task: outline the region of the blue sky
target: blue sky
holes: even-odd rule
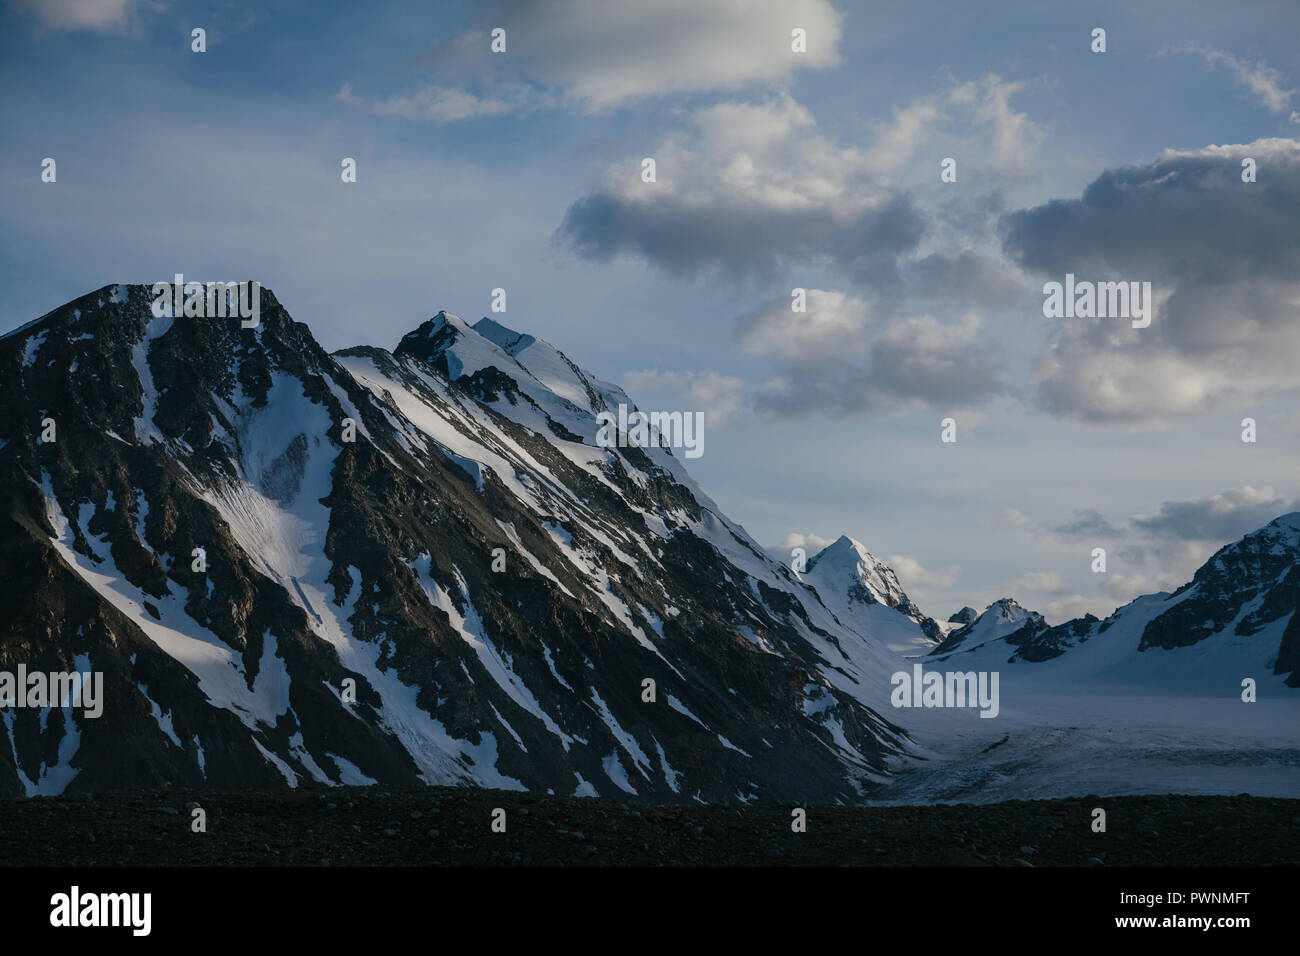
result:
[[[852,536],[895,565],[913,598],[935,616],[1009,595],[1057,620],[1180,584],[1215,548],[1297,505],[1300,266],[1300,9],[1293,3],[875,3],[798,0],[429,4],[177,3],[142,0],[22,0],[0,7],[0,160],[5,330],[107,282],[187,277],[259,279],[331,350],[361,343],[388,346],[442,307],[471,319],[488,314],[492,288],[508,290],[505,324],[546,338],[583,366],[626,387],[642,407],[706,411],[706,453],[689,467],[726,512],[771,547]],[[1070,271],[1088,279],[1152,280],[1159,304],[1151,328],[1136,331],[1120,319],[1044,319],[1041,285]],[[809,314],[790,313],[792,288],[811,289]],[[958,442],[941,444],[939,420],[956,418]],[[1108,549],[1108,573],[1091,573],[1092,548]],[[1258,182],[1240,182],[1240,159],[1256,158]],[[657,183],[640,182],[641,158],[656,157]],[[358,182],[340,182],[341,158],[357,159]],[[942,158],[957,159],[957,182],[939,182]],[[1256,444],[1239,440],[1245,416],[1260,423]],[[56,158],[58,182],[40,182],[42,158]],[[789,50],[793,27],[808,31],[807,53]],[[207,53],[190,52],[193,28],[207,30]],[[489,51],[492,28],[506,29],[506,53]],[[1106,29],[1107,52],[1090,51],[1093,28]]]

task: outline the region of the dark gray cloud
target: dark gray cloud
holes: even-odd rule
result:
[[[1010,110],[1009,99],[1021,86],[989,76],[913,102],[879,127],[866,147],[840,145],[821,131],[813,114],[786,94],[760,102],[724,101],[692,113],[686,124],[645,155],[656,160],[657,182],[643,183],[637,156],[609,169],[601,186],[570,205],[555,235],[586,259],[605,262],[621,255],[640,259],[676,278],[693,278],[706,273],[765,277],[786,266],[825,267],[899,311],[905,302],[958,304],[961,308],[1009,304],[1020,290],[1021,278],[996,247],[996,225],[1005,200],[997,189],[936,200],[927,193],[926,210],[897,180],[939,128],[961,127],[983,151],[1000,156],[1016,174],[1038,133],[1025,115]]]
[[[1218,283],[1244,277],[1293,279],[1300,264],[1300,230],[1295,229],[1300,203],[1300,141],[1275,139],[1235,146],[1214,147],[1188,152],[1170,152],[1158,162],[1106,171],[1086,187],[1080,199],[1055,201],[1004,217],[1004,250],[1024,267],[1050,276],[1069,270],[1099,269],[1116,273],[1135,271],[1172,280],[1199,277]],[[1240,159],[1253,156],[1260,166],[1257,183],[1242,183]]]
[[[1219,544],[1234,540],[1265,525],[1280,515],[1300,509],[1300,501],[1277,494],[1273,489],[1243,486],[1227,490],[1210,498],[1164,501],[1155,515],[1133,517],[1117,525],[1096,509],[1076,510],[1072,519],[1049,529],[1057,534],[1073,537],[1109,537],[1130,536],[1138,539],[1125,544],[1119,555],[1134,563],[1146,562],[1160,541],[1191,541]]]
[[[673,276],[687,279],[713,272],[739,277],[766,276],[785,264],[829,266],[883,292],[899,290],[899,259],[913,255],[927,230],[926,218],[907,193],[882,184],[878,159],[869,151],[842,147],[820,132],[813,114],[786,94],[760,102],[724,101],[692,113],[685,129],[670,134],[654,151],[609,168],[602,187],[570,205],[556,236],[585,258],[604,262],[621,255],[639,258]],[[642,158],[655,160],[655,180],[647,183],[642,176]]]
[[[1191,541],[1230,542],[1265,525],[1282,514],[1300,510],[1300,501],[1280,497],[1270,489],[1244,488],[1227,491],[1208,499],[1164,502],[1156,515],[1149,517],[1136,517],[1130,522],[1135,529],[1157,538]]]
[[[1051,529],[1055,533],[1068,536],[1087,537],[1116,536],[1124,533],[1124,527],[1114,525],[1100,512],[1094,509],[1076,510],[1073,519]]]
[[[584,258],[603,263],[623,254],[643,260],[677,278],[692,278],[713,271],[741,278],[763,276],[786,264],[828,260],[866,284],[894,292],[899,286],[897,259],[915,249],[925,231],[923,215],[906,194],[893,195],[878,207],[864,209],[846,220],[830,208],[785,209],[736,202],[723,194],[708,202],[681,202],[674,196],[641,200],[608,192],[597,192],[570,205],[557,234]]]
[[[1226,403],[1276,396],[1299,387],[1300,341],[1295,325],[1300,276],[1300,141],[1270,138],[1245,145],[1215,146],[1188,152],[1169,151],[1158,162],[1105,172],[1086,188],[1080,199],[1059,200],[1006,216],[1002,222],[1004,252],[1024,268],[1046,279],[1061,281],[1067,272],[1086,280],[1151,281],[1157,306],[1151,327],[1139,330],[1117,319],[1042,319],[1038,295],[1031,298],[1036,320],[1061,323],[1035,377],[1039,398],[1053,412],[1093,421],[1151,421],[1198,414]],[[1242,183],[1242,159],[1257,163],[1257,182]]]

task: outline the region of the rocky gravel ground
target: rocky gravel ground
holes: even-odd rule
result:
[[[807,832],[792,832],[792,806],[701,807],[665,806],[472,789],[353,787],[325,791],[113,793],[0,802],[1,864],[12,866],[260,866],[559,866],[663,865],[684,866],[1251,866],[1300,864],[1300,800],[1235,797],[1139,796],[933,806],[807,807]],[[1094,807],[1106,809],[1107,833],[1091,831]],[[195,806],[206,812],[206,832],[192,832]],[[493,810],[505,809],[505,833],[492,831]]]

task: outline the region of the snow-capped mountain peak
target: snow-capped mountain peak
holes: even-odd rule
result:
[[[1039,613],[1024,608],[1012,598],[1004,597],[993,602],[978,616],[949,633],[932,653],[939,654],[947,653],[959,648],[968,650],[1017,632],[1028,625],[1045,626],[1045,621]]]
[[[959,626],[963,626],[974,622],[978,618],[979,613],[975,608],[968,606],[964,606],[963,608],[949,617],[948,622]]]
[[[981,616],[993,614],[996,620],[1014,623],[1030,618],[1037,618],[1042,617],[1038,613],[1025,608],[1012,598],[1004,597],[990,604]]]
[[[876,557],[861,543],[846,535],[842,535],[808,561],[807,574],[837,586],[837,590],[843,590],[853,599],[867,604],[878,603],[894,608],[908,600],[894,571],[885,563]]]
[[[874,555],[860,542],[846,535],[842,535],[809,560],[800,578],[815,588],[825,604],[845,623],[863,633],[880,640],[893,650],[903,653],[922,653],[932,647],[939,635],[938,625],[921,611],[906,594],[892,568]]]
[[[575,364],[551,344],[530,334],[517,332],[485,316],[473,325],[474,331],[495,344],[516,360],[519,365],[554,394],[581,407],[599,411],[622,400],[625,405],[629,403],[621,389],[600,382]]]

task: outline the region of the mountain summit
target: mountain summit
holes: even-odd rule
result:
[[[93,671],[104,674],[104,716],[94,720],[72,706],[1,711],[0,796],[118,788],[302,786],[423,781],[669,801],[856,801],[910,743],[886,716],[893,656],[876,638],[836,618],[812,588],[770,557],[698,489],[670,448],[597,447],[595,415],[630,398],[575,365],[547,343],[485,319],[472,326],[442,311],[404,337],[392,352],[368,346],[329,354],[262,288],[260,325],[244,329],[238,319],[154,316],[149,286],[112,285],[83,296],[0,340],[0,561],[11,595],[0,631],[0,670]]]
[[[918,608],[905,592],[892,568],[869,552],[863,544],[845,535],[841,536],[810,559],[801,578],[812,585],[840,621],[866,635],[879,640],[892,650],[901,653],[923,653],[933,648],[940,635],[939,626]]]
[[[970,649],[1018,631],[1027,626],[1047,626],[1041,614],[1023,608],[1013,598],[1000,598],[988,606],[985,611],[975,616],[973,609],[967,608],[950,619],[950,623],[960,616],[969,619],[963,625],[949,632],[933,653],[942,654],[961,648]]]

